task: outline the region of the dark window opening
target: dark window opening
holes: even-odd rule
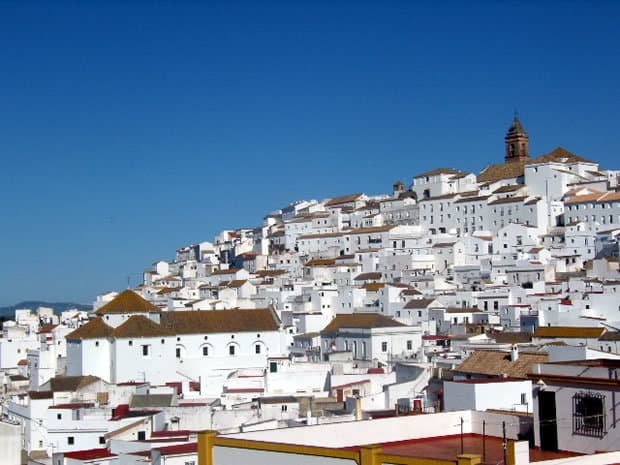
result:
[[[602,438],[606,433],[605,409],[605,396],[602,394],[581,392],[573,395],[573,434]]]

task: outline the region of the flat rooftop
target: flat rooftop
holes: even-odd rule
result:
[[[473,434],[464,434],[463,439],[463,452],[461,452],[461,440],[460,435],[447,436],[408,440],[382,444],[383,453],[391,455],[432,459],[439,460],[456,460],[457,455],[462,453],[469,454],[478,454],[483,459],[483,463],[500,463],[503,459],[503,442],[501,438],[487,436],[483,442],[483,435]],[[578,456],[582,454],[561,451],[557,452],[545,451],[538,448],[530,448],[530,462],[557,459]]]

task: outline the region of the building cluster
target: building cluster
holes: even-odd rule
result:
[[[516,116],[505,138],[505,162],[484,168],[479,174],[440,168],[413,176],[409,186],[397,181],[390,193],[373,196],[359,193],[323,200],[298,201],[267,215],[259,227],[222,231],[214,240],[179,248],[172,261],[158,261],[146,270],[138,288],[98,295],[91,313],[17,310],[15,320],[3,323],[0,352],[2,462],[60,465],[223,464],[257,459],[259,463],[295,463],[301,454],[305,463],[335,460],[363,464],[396,463],[508,463],[615,463],[620,461],[619,401],[620,337],[620,171],[600,168],[599,164],[560,148],[538,157],[530,158],[528,135]]]

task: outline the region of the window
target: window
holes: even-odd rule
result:
[[[605,434],[606,425],[605,416],[605,397],[603,394],[584,392],[579,392],[573,396],[573,434],[602,438]]]
[[[150,352],[149,350],[150,346],[148,345],[142,345],[142,354],[144,357],[148,357]]]
[[[386,341],[383,341],[381,344],[381,348],[382,352],[387,352],[387,349],[388,345]]]
[[[261,345],[259,344],[255,344],[255,352],[256,354],[260,354],[261,352]]]
[[[406,346],[408,351],[412,350],[412,342],[411,340],[407,340]]]
[[[68,436],[67,439],[67,444],[70,445],[74,445],[75,441],[73,436]]]
[[[178,347],[176,349],[176,358],[181,358],[181,349],[182,348]]]
[[[129,346],[132,346],[133,345],[133,341],[131,340],[129,340],[128,343]]]
[[[277,373],[277,362],[270,362],[270,373]]]
[[[289,406],[285,405],[282,405],[281,407],[281,411],[283,412],[287,412],[287,407]]]
[[[57,415],[57,419],[60,420],[62,419],[62,414],[58,413]]]
[[[106,441],[104,436],[100,436],[99,439],[99,444],[103,445],[106,444]]]
[[[208,346],[203,346],[202,350],[203,356],[207,356],[209,355],[209,351]]]
[[[229,355],[234,356],[235,354],[235,347],[234,345],[230,345],[229,348]]]

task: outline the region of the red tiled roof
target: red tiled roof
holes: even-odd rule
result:
[[[161,454],[166,456],[173,455],[189,454],[193,453],[197,453],[197,442],[192,442],[194,443],[183,444],[164,447],[156,448]]]
[[[92,449],[70,452],[65,452],[63,457],[78,460],[91,460],[107,458],[116,456],[116,454],[111,453],[108,449],[104,448],[95,448],[97,449]]]
[[[131,290],[128,289],[119,294],[111,301],[101,307],[95,312],[97,315],[113,313],[133,313],[158,312],[161,310]]]

